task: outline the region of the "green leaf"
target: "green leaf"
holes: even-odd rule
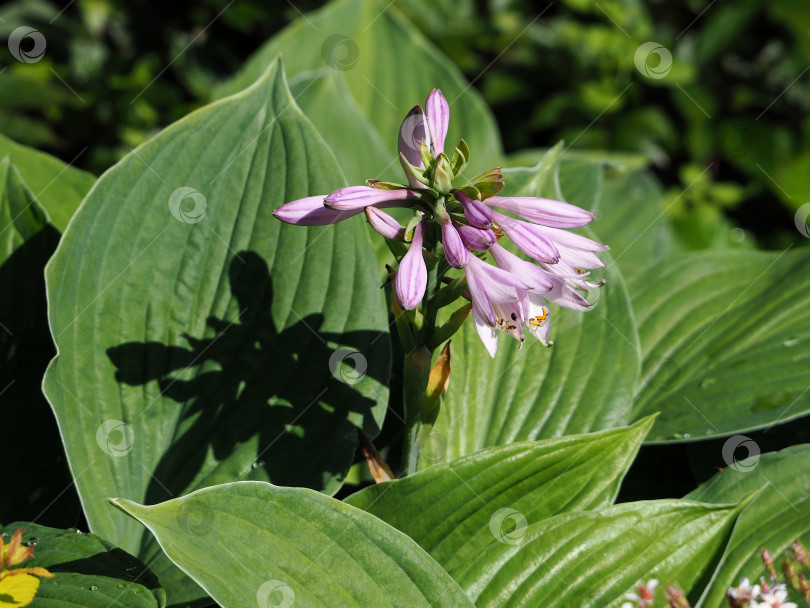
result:
[[[366,179],[405,181],[397,155],[391,154],[389,140],[396,141],[397,133],[381,133],[363,113],[354,100],[342,73],[329,68],[323,68],[317,71],[300,73],[290,81],[291,92],[304,114],[312,119],[320,133],[335,153],[346,180],[352,184],[364,184]]]
[[[283,53],[288,73],[292,75],[325,67],[342,72],[357,108],[362,108],[369,122],[377,128],[389,152],[384,162],[397,166],[397,136],[400,125],[408,111],[416,104],[423,104],[431,88],[440,88],[451,106],[451,119],[446,145],[453,146],[463,137],[472,151],[471,175],[499,164],[501,145],[496,124],[482,97],[464,78],[460,71],[440,50],[435,47],[389,2],[382,0],[334,0],[322,9],[298,19],[258,50],[239,73],[214,93],[217,97],[237,91],[254,81],[279,52]],[[331,112],[310,116],[318,129],[328,133],[329,128],[323,124],[336,119]],[[339,157],[341,149],[334,149]]]
[[[31,606],[35,608],[59,608],[65,606],[77,606],[85,608],[163,608],[166,604],[166,595],[157,578],[144,563],[110,543],[92,534],[84,534],[75,529],[61,530],[26,522],[15,522],[1,529],[5,543],[15,531],[23,527],[23,542],[35,543],[34,555],[18,567],[44,567],[54,574],[54,578],[42,578],[35,598]]]
[[[675,237],[665,208],[662,188],[657,178],[645,168],[616,174],[608,174],[605,180],[599,205],[592,209],[597,219],[591,226],[601,242],[610,244],[612,258],[627,278],[647,272],[650,266],[667,258],[676,247]]]
[[[622,478],[633,460],[653,421],[650,417],[630,427],[579,436],[567,437],[537,442],[519,442],[478,451],[448,463],[433,466],[403,479],[373,485],[345,498],[347,503],[370,512],[413,538],[449,572],[475,557],[480,550],[493,541],[489,525],[495,513],[504,508],[516,509],[529,521],[539,521],[565,511],[594,509],[612,504],[616,497]]]
[[[54,226],[60,231],[64,231],[69,221],[81,202],[96,180],[94,175],[66,164],[58,159],[42,152],[17,143],[0,134],[0,158],[9,155],[25,182],[31,189],[34,195],[47,211]]]
[[[809,251],[786,251],[779,253],[744,251],[713,251],[680,256],[653,268],[636,278],[630,287],[643,351],[643,376],[633,408],[633,417],[661,411],[651,438],[656,441],[726,434],[768,426],[806,414],[810,409],[810,394],[806,391],[810,381],[810,309],[807,305]]]
[[[472,605],[458,586],[437,563],[411,539],[368,513],[313,491],[299,488],[283,488],[260,482],[240,482],[210,488],[154,506],[142,506],[123,499],[115,499],[113,503],[147,526],[173,561],[199,583],[223,608],[239,608],[257,604],[261,606],[342,607],[460,607]]]
[[[531,167],[512,167],[504,168],[502,172],[505,186],[501,195],[508,196],[548,197],[558,200],[563,200],[560,183],[560,163],[563,151],[563,143],[560,142],[550,149]]]
[[[617,505],[600,511],[567,513],[530,525],[517,513],[510,514],[501,524],[511,519],[515,526],[509,531],[499,530],[500,540],[495,540],[474,559],[451,573],[479,608],[505,608],[523,606],[602,608],[619,605],[624,594],[640,581],[656,578],[667,584],[678,584],[687,593],[705,577],[719,558],[739,511],[739,506],[716,506],[680,500],[664,500]]]
[[[454,372],[451,376],[449,388],[433,431],[445,447],[438,460],[447,461],[485,447],[612,428],[626,423],[639,373],[640,353],[630,302],[620,273],[607,256],[602,256],[607,266],[605,286],[595,293],[599,301],[592,310],[581,312],[552,306],[550,310],[552,347],[548,349],[529,337],[520,350],[518,342],[506,335],[500,336],[497,356],[492,360],[483,346],[472,323],[466,323],[453,339]]]
[[[73,473],[91,529],[148,561],[159,551],[135,522],[105,505],[105,498],[116,495],[156,503],[197,488],[240,479],[257,479],[333,492],[339,487],[356,450],[356,429],[376,437],[386,409],[390,350],[385,309],[370,246],[361,220],[353,219],[331,227],[303,228],[280,223],[271,212],[283,202],[330,191],[344,184],[331,153],[291,98],[278,61],[254,86],[239,94],[194,112],[131,153],[102,177],[75,216],[47,270],[50,326],[59,350],[46,375],[44,389],[56,413]]]
[[[721,605],[727,588],[739,585],[744,576],[754,581],[766,575],[759,548],[764,546],[770,553],[776,565],[781,562],[780,556],[794,540],[802,538],[806,544],[810,530],[810,497],[807,490],[810,485],[810,445],[799,445],[778,452],[752,456],[740,461],[735,461],[684,498],[713,503],[733,502],[755,490],[760,490],[739,517],[721,562],[703,596],[699,605],[709,607]],[[737,442],[746,441],[744,437],[728,439]]]
[[[71,482],[53,413],[41,392],[42,376],[54,351],[47,325],[44,268],[56,247],[60,235],[49,223],[48,215],[25,184],[7,155],[0,160],[0,387],[3,425],[4,465],[8,471],[25,472],[6,476],[3,483],[3,499],[0,503],[0,521],[12,521],[41,513],[45,522],[67,525],[74,521],[79,508],[72,492],[64,492]],[[37,458],[30,458],[31,429],[36,429]]]

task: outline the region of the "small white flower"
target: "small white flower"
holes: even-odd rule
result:
[[[744,602],[753,600],[759,598],[760,594],[760,585],[752,585],[747,577],[743,579],[738,587],[732,587],[727,590],[727,597],[742,605]]]
[[[636,604],[640,608],[647,608],[653,606],[653,597],[658,584],[658,579],[651,579],[646,583],[639,583],[635,592],[628,593],[624,595],[624,599],[638,603],[625,602],[621,608],[635,608]]]
[[[767,592],[763,592],[760,599],[764,600],[757,604],[757,608],[798,608],[796,603],[787,601],[788,594],[784,585],[780,583],[773,586]]]

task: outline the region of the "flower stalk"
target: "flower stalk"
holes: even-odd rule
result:
[[[417,104],[405,117],[397,137],[399,158],[405,174],[405,184],[368,179],[366,186],[347,186],[321,197],[309,197],[288,203],[273,211],[279,220],[298,225],[327,225],[364,212],[371,227],[384,237],[399,266],[389,274],[396,326],[405,354],[404,383],[405,437],[402,462],[407,474],[416,470],[423,425],[431,425],[438,414],[438,401],[425,410],[433,353],[457,331],[470,314],[487,352],[494,358],[502,332],[523,344],[527,334],[549,347],[550,303],[583,311],[591,305],[579,294],[602,286],[587,280],[591,269],[604,267],[596,254],[608,247],[567,230],[586,225],[594,218],[589,212],[567,203],[538,197],[501,197],[504,186],[502,168],[494,167],[468,180],[463,174],[471,158],[469,146],[463,139],[454,147],[445,145],[450,115],[449,104],[437,88],[429,94],[424,109]],[[437,316],[440,309],[463,297],[469,301],[437,328]],[[396,218],[380,209],[402,207],[413,210],[413,218],[403,227]],[[528,259],[517,255],[498,242],[505,237]]]

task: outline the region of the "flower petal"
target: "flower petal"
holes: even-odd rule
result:
[[[392,239],[404,240],[404,229],[395,218],[373,206],[365,207],[366,216],[369,223],[375,231],[387,238]]]
[[[593,307],[576,291],[562,280],[554,279],[554,289],[542,295],[549,301],[557,305],[577,310],[588,310]]]
[[[543,234],[538,231],[539,226],[534,224],[514,219],[499,213],[495,211],[493,219],[514,243],[518,248],[531,257],[539,261],[552,264],[557,262],[560,256],[553,243]]]
[[[475,306],[473,306],[473,318],[479,337],[490,355],[493,359],[497,351],[498,339],[498,333],[496,329],[487,322],[486,318],[482,315],[480,310]]]
[[[604,251],[609,250],[609,247],[583,236],[567,230],[538,225],[534,225],[534,231],[543,236],[556,245],[558,244],[569,248],[587,251]]]
[[[590,223],[594,218],[593,214],[581,208],[562,201],[537,197],[510,197],[494,196],[485,200],[486,204],[507,210],[527,220],[550,227],[563,228],[579,227]]]
[[[466,246],[475,251],[487,251],[493,245],[497,243],[497,238],[494,232],[490,229],[476,228],[478,227],[467,225],[456,225],[456,228]]]
[[[387,190],[374,188],[367,186],[352,186],[335,190],[324,199],[324,205],[329,208],[340,211],[361,209],[371,205],[378,205],[391,202],[399,202],[411,197],[413,193],[407,189]],[[398,206],[407,206],[406,202]]]
[[[453,190],[453,194],[462,205],[466,220],[472,225],[481,228],[490,228],[493,220],[493,211],[484,203],[471,198],[465,194],[460,190]]]
[[[433,155],[436,156],[444,152],[444,145],[449,123],[449,105],[439,89],[434,89],[427,97],[425,114],[426,113],[428,128],[433,148]]]
[[[424,296],[427,283],[427,270],[422,251],[423,235],[423,224],[421,220],[415,227],[410,248],[401,260],[398,270],[395,276],[394,285],[396,295],[403,308],[411,310],[416,308]]]
[[[285,204],[273,211],[273,215],[278,219],[287,223],[305,226],[315,226],[333,224],[353,216],[361,212],[363,208],[345,211],[337,211],[324,206],[324,195],[319,195],[296,200]]]
[[[409,111],[401,125],[398,137],[398,150],[411,165],[420,169],[425,169],[420,152],[422,141],[425,141],[429,149],[430,143],[430,136],[422,107],[417,105]],[[400,160],[410,185],[415,188],[425,188],[425,185],[418,181],[407,169],[400,158]]]
[[[463,268],[468,264],[470,257],[469,251],[462,240],[458,232],[451,222],[448,221],[441,225],[442,235],[442,243],[446,260],[452,266],[456,268]]]
[[[553,289],[553,282],[548,273],[538,266],[520,258],[507,250],[499,244],[495,244],[491,248],[493,256],[498,266],[531,286],[531,291],[544,292]]]

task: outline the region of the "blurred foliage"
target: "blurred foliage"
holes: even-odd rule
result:
[[[641,153],[664,185],[664,208],[686,249],[754,243],[773,249],[804,240],[793,228],[792,212],[810,199],[810,74],[810,4],[797,0],[718,2],[714,0],[567,0],[551,3],[522,0],[395,0],[397,7],[457,63],[495,111],[507,152],[547,147],[559,140],[576,149]],[[294,18],[325,3],[321,0],[264,3],[259,0],[203,0],[194,4],[114,0],[79,0],[66,6],[39,0],[17,0],[0,7],[0,35],[5,39],[20,24],[38,28],[48,40],[44,59],[25,65],[3,52],[0,67],[0,133],[45,150],[98,174],[132,148],[209,99],[214,86],[237,71],[253,51]],[[645,56],[639,47],[650,41],[662,48]]]

